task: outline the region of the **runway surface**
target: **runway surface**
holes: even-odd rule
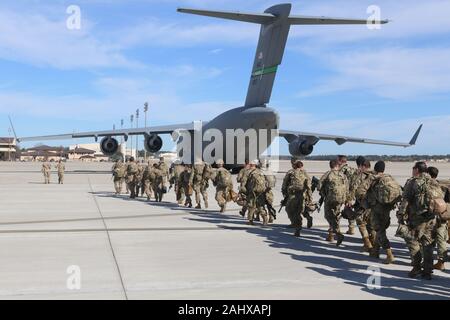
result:
[[[290,229],[284,227],[289,222],[284,211],[279,214],[274,224],[264,228],[260,225],[247,226],[245,221],[238,213],[239,207],[232,203],[225,214],[220,214],[214,199],[213,187],[209,189],[211,207],[207,210],[187,209],[176,205],[173,190],[168,194],[163,203],[147,202],[144,198],[129,200],[126,195],[114,196],[110,170],[112,163],[66,163],[65,185],[56,185],[56,173],[52,173],[52,184],[44,185],[39,163],[4,163],[0,164],[0,299],[450,299],[450,271],[435,272],[433,281],[407,278],[407,273],[410,269],[408,253],[402,239],[393,237],[396,227],[392,226],[389,231],[397,261],[388,267],[360,252],[361,242],[359,234],[346,237],[341,248],[325,242],[326,228],[323,212],[315,214],[315,226],[309,230],[305,229],[299,239],[294,238]],[[403,183],[411,174],[412,163],[387,163],[387,171]],[[327,168],[327,162],[305,162],[306,169],[313,175],[320,176]],[[450,178],[450,163],[438,164],[443,178]],[[277,182],[276,205],[281,199],[280,191],[283,173],[279,173]],[[281,163],[281,171],[286,171],[290,164],[286,161]],[[381,278],[373,277],[377,270],[381,273]],[[343,231],[348,223],[342,220]],[[381,286],[375,289],[367,283]]]

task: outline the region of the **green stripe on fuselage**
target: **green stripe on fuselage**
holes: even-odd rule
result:
[[[266,68],[263,68],[255,70],[252,74],[252,76],[260,76],[271,73],[275,73],[277,71],[278,65]]]

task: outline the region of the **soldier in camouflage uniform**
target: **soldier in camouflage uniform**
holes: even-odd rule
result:
[[[154,170],[154,168],[150,161],[149,161],[143,172],[143,176],[142,181],[143,179],[144,193],[146,194],[148,202],[151,199],[153,191],[153,187],[156,176]]]
[[[211,168],[209,165],[201,161],[199,161],[194,164],[192,172],[192,186],[194,190],[195,194],[196,205],[195,209],[201,209],[201,195],[203,198],[204,203],[206,208],[208,208],[208,200],[207,189],[209,185],[209,180]]]
[[[266,180],[266,186],[267,188],[265,192],[265,203],[268,211],[269,211],[268,220],[269,223],[273,223],[275,217],[271,215],[269,210],[273,209],[274,197],[273,189],[275,188],[276,184],[276,177],[274,173],[269,169],[271,168],[266,167],[266,170],[263,170],[264,175]]]
[[[231,175],[229,171],[224,168],[224,161],[220,159],[216,161],[217,168],[213,182],[216,187],[216,194],[215,198],[220,208],[221,213],[225,212],[226,208],[226,204],[232,200],[233,184]]]
[[[174,162],[171,172],[170,181],[170,185],[174,187],[174,191],[176,195],[176,200],[179,205],[183,204],[184,200],[185,197],[183,192],[184,192],[182,187],[180,178],[181,174],[184,170],[184,164],[178,160]]]
[[[294,236],[299,237],[303,222],[302,215],[312,198],[311,184],[311,180],[307,173],[303,169],[303,162],[299,160],[295,159],[292,162],[292,169],[288,171],[283,180],[282,189],[282,193],[286,202],[286,211],[291,223],[292,227],[295,228]]]
[[[349,187],[349,183],[345,174],[341,172],[337,160],[332,160],[330,163],[330,171],[327,172],[321,177],[319,191],[324,200],[325,208],[325,217],[330,226],[326,240],[332,242],[334,238],[334,234],[336,234],[337,240],[336,245],[339,246],[344,239],[344,235],[341,233],[339,224],[341,215],[341,209],[348,197]]]
[[[126,171],[126,165],[121,161],[123,160],[119,160],[113,165],[112,169],[115,192],[116,196],[117,195],[121,194],[122,190],[123,182],[125,177]]]
[[[161,184],[160,186],[160,190],[166,190],[168,178],[169,176],[169,168],[167,164],[165,162],[164,157],[161,156],[159,159],[159,163],[157,164],[158,168],[159,169],[162,176]]]
[[[136,179],[136,191],[135,193],[138,198],[141,190],[142,195],[144,192],[143,177],[145,168],[143,164],[141,163],[137,163],[138,167],[138,171]]]
[[[192,165],[186,165],[184,166],[184,170],[180,175],[180,181],[181,187],[186,198],[184,205],[190,208],[192,208],[192,199],[191,197],[193,193],[193,181],[194,179]]]
[[[246,181],[247,176],[249,171],[250,171],[250,166],[249,161],[247,158],[245,161],[245,165],[239,172],[237,178],[237,183],[239,183],[239,191],[238,193],[240,198],[242,202],[242,208],[239,212],[239,214],[243,217],[245,217],[245,214],[247,210],[246,197],[245,192],[241,191],[245,189],[245,184],[244,186],[243,181]]]
[[[58,175],[58,184],[63,184],[64,180],[65,166],[61,159],[60,161],[59,159],[57,166],[56,164],[56,167]]]
[[[433,266],[433,269],[444,271],[445,269],[445,262],[447,259],[447,252],[448,230],[448,223],[437,217],[436,226],[436,241],[438,262]],[[429,167],[427,171],[429,175],[430,175],[432,179],[436,180],[439,174],[439,170],[434,167]],[[444,195],[448,192],[448,188],[445,183],[441,181],[437,181],[441,187]]]
[[[164,191],[163,186],[164,188],[164,174],[162,170],[161,171],[160,166],[158,163],[154,163],[156,164],[153,164],[153,170],[155,177],[154,181],[153,182],[153,189],[155,197],[155,201],[158,202],[162,202]]]
[[[134,157],[130,157],[128,165],[127,164],[126,176],[128,187],[130,191],[130,198],[132,199],[136,198],[136,185],[138,182],[138,177],[137,179],[138,171],[139,171],[138,164],[135,162]]]
[[[435,239],[433,232],[436,225],[436,217],[429,209],[430,201],[437,198],[444,198],[444,195],[438,183],[431,178],[427,172],[427,165],[423,162],[417,162],[413,168],[413,178],[408,181],[403,192],[403,200],[397,215],[400,224],[404,223],[406,213],[409,230],[413,236],[406,241],[410,251],[413,269],[409,273],[409,277],[413,278],[421,274],[424,279],[431,280],[431,275],[433,267],[433,247]]]
[[[390,213],[397,203],[401,198],[402,191],[400,185],[390,176],[384,173],[385,171],[385,163],[382,161],[378,161],[374,166],[375,174],[374,179],[367,193],[367,202],[371,209],[371,223],[376,235],[373,247],[370,252],[370,256],[379,259],[380,247],[386,250],[386,256],[385,264],[390,264],[394,262],[394,256],[392,251],[390,242],[387,236],[386,232],[390,225]]]
[[[355,201],[353,207],[356,213],[356,222],[363,240],[363,246],[362,251],[369,252],[373,248],[373,244],[375,237],[371,224],[371,210],[369,205],[367,202],[367,193],[374,179],[375,173],[370,170],[371,164],[369,160],[360,158],[358,162],[358,173],[354,188],[352,189],[355,193],[352,196]]]
[[[349,185],[349,195],[352,195],[354,192],[355,180],[357,176],[357,169],[353,168],[348,165],[348,160],[347,156],[343,155],[339,155],[337,159],[339,165],[339,169],[347,178]],[[355,227],[355,220],[349,219],[348,222],[348,230],[346,234],[352,235],[356,232],[354,231]],[[348,205],[351,200],[352,199],[348,199],[347,204]]]
[[[266,179],[261,169],[256,166],[260,163],[256,159],[249,164],[250,169],[243,182],[244,186],[242,192],[246,194],[248,213],[248,224],[253,225],[254,216],[257,214],[263,219],[263,225],[268,225],[268,220],[267,213],[265,209],[265,193],[267,189],[266,184]]]
[[[44,177],[44,184],[50,184],[50,180],[51,166],[46,160],[42,165],[41,172],[43,173]]]

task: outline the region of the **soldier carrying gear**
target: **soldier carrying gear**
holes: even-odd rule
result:
[[[182,163],[178,160],[176,160],[173,164],[173,165],[170,178],[170,185],[174,187],[174,191],[176,195],[176,199],[178,204],[181,205],[184,201],[184,196],[183,189],[181,185],[181,181],[180,178],[181,174],[184,170],[184,164]]]
[[[208,200],[207,189],[209,186],[209,181],[211,173],[211,168],[207,163],[202,162],[195,163],[192,171],[193,175],[192,184],[195,194],[196,205],[195,209],[201,209],[201,200],[200,196],[202,196],[205,204],[205,208],[208,208]]]
[[[311,186],[311,180],[308,175],[303,169],[303,164],[299,159],[292,162],[293,169],[289,170],[284,178],[282,186],[282,193],[286,201],[286,212],[295,230],[294,236],[299,237],[303,222],[302,213],[305,212],[305,208],[311,204],[312,195]]]
[[[269,223],[273,223],[273,222],[276,218],[276,211],[273,206],[274,196],[273,189],[275,188],[276,184],[276,177],[274,173],[269,169],[267,169],[263,171],[265,177],[266,183],[266,190],[264,194],[265,202],[269,216]]]
[[[165,162],[164,157],[162,156],[160,156],[157,166],[160,171],[162,177],[161,184],[158,188],[164,192],[162,193],[166,193],[167,183],[167,182],[169,175],[169,168]]]
[[[56,167],[58,175],[58,184],[63,184],[64,180],[65,166],[61,159],[60,161],[59,159],[57,166],[56,164]]]
[[[336,234],[337,240],[336,245],[339,246],[344,239],[344,235],[341,233],[339,223],[341,215],[341,209],[347,200],[349,189],[349,184],[346,175],[339,170],[339,165],[336,159],[329,162],[331,170],[325,173],[320,180],[320,193],[324,200],[325,206],[325,217],[330,226],[328,232],[327,241],[332,242],[334,239],[334,234]]]
[[[424,279],[431,280],[431,275],[433,268],[433,247],[435,239],[434,235],[434,231],[436,223],[436,217],[430,208],[431,203],[436,199],[443,199],[444,195],[437,181],[431,178],[427,171],[427,165],[423,162],[417,162],[413,168],[413,176],[406,185],[403,194],[403,201],[397,214],[400,223],[407,212],[408,217],[408,225],[413,234],[413,238],[406,242],[410,251],[413,268],[409,273],[409,277],[413,278],[421,274]]]
[[[157,202],[162,202],[163,194],[165,193],[164,186],[164,173],[158,168],[160,167],[158,163],[154,163],[156,164],[153,164],[153,170],[155,177],[153,184],[153,189],[156,203]]]
[[[433,269],[444,271],[445,269],[445,262],[447,259],[447,241],[449,240],[448,233],[448,221],[444,221],[441,217],[437,217],[435,234],[436,232],[436,241],[438,262],[433,266]],[[444,194],[444,199],[448,202],[449,199],[445,199],[448,194],[450,187],[450,181],[447,180],[448,184],[440,180],[436,180],[439,174],[439,170],[434,167],[428,167],[427,171],[431,178],[438,182]]]
[[[265,209],[265,193],[267,189],[266,179],[262,170],[257,167],[258,162],[255,160],[249,164],[250,169],[247,176],[243,182],[244,186],[242,191],[246,194],[248,213],[248,224],[253,225],[254,216],[257,214],[263,219],[263,225],[268,225],[268,220],[267,213]]]
[[[138,171],[136,179],[136,191],[135,193],[138,198],[141,190],[142,196],[144,192],[143,178],[144,170],[145,170],[144,166],[140,163],[137,163],[138,167]]]
[[[354,192],[355,180],[357,177],[357,171],[356,169],[349,166],[347,162],[348,160],[347,156],[343,155],[339,155],[337,159],[339,166],[339,170],[346,176],[349,183],[349,190],[348,197],[346,205],[351,207],[351,203],[353,200],[354,196]],[[356,221],[353,219],[348,219],[348,230],[346,234],[352,235],[356,232],[354,230]]]
[[[126,166],[122,161],[123,160],[119,160],[113,165],[112,170],[114,184],[115,192],[116,196],[117,195],[121,194],[122,190],[123,182],[126,175],[126,171],[127,167]]]
[[[152,195],[154,182],[155,182],[156,177],[155,173],[154,168],[150,161],[149,161],[147,166],[145,168],[143,174],[143,179],[142,177],[144,188],[144,193],[146,194],[148,202],[150,200]]]
[[[370,256],[378,259],[380,247],[386,250],[386,256],[385,264],[390,264],[395,261],[390,242],[385,231],[390,227],[390,213],[401,199],[402,189],[392,176],[385,174],[385,163],[382,161],[378,161],[375,165],[374,169],[376,174],[370,186],[366,196],[367,202],[371,210],[371,221],[372,227],[376,235],[373,247],[370,252]]]
[[[216,200],[220,208],[221,213],[225,212],[226,208],[226,204],[232,200],[233,188],[233,183],[231,175],[229,171],[223,167],[224,165],[224,161],[220,159],[216,161],[217,168],[216,173],[214,178],[213,183],[216,187]]]
[[[186,165],[183,172],[181,172],[180,178],[181,186],[186,197],[186,199],[184,205],[190,208],[192,208],[192,201],[191,197],[193,193],[193,185],[192,187],[194,177],[193,173],[194,173],[191,165]]]
[[[127,181],[128,187],[130,191],[130,198],[132,199],[136,198],[136,185],[138,182],[138,175],[139,169],[137,164],[134,159],[134,157],[130,157],[129,163],[127,167],[126,174],[127,172]]]
[[[244,184],[243,186],[243,180],[244,182],[247,178],[248,174],[250,170],[250,165],[248,159],[245,160],[245,165],[239,172],[237,177],[237,181],[240,185],[238,194],[240,202],[238,204],[242,206],[242,208],[239,213],[242,217],[245,217],[245,214],[247,210],[246,197],[245,193],[241,191],[246,188]]]
[[[43,173],[44,177],[44,184],[50,184],[50,180],[51,166],[46,160],[42,165],[41,172]]]

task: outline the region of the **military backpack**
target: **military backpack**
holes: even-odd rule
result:
[[[301,169],[297,169],[290,172],[291,176],[290,177],[288,189],[290,193],[300,193],[304,191],[305,189],[305,182],[307,178],[304,172],[305,171],[299,170]]]
[[[331,171],[328,175],[324,184],[326,197],[326,201],[332,203],[338,203],[342,204],[346,202],[348,191],[348,182],[345,175],[343,173],[336,171]]]
[[[374,190],[374,194],[377,202],[381,204],[388,205],[394,205],[401,199],[402,193],[402,189],[398,182],[391,176],[386,174],[375,180]]]
[[[267,190],[266,181],[265,177],[263,173],[257,169],[255,169],[251,171],[250,170],[247,181],[246,186],[245,186],[247,191],[252,192],[259,194],[264,192]]]
[[[418,213],[421,214],[432,211],[431,210],[433,200],[438,199],[444,199],[444,194],[442,191],[441,187],[437,181],[428,176],[424,176],[416,180],[417,185],[416,204],[416,208],[418,209]]]

